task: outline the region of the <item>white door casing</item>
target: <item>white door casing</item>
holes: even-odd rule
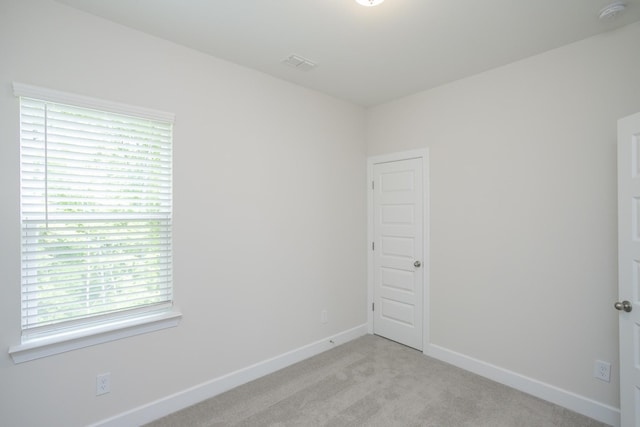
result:
[[[370,326],[371,332],[422,351],[426,333],[426,279],[428,275],[428,263],[426,245],[426,188],[426,150],[372,158],[369,162],[370,203],[369,207],[370,241],[369,271],[370,275]]]
[[[618,120],[618,231],[619,299],[616,303],[616,308],[620,310],[619,319],[621,427],[640,427],[640,113]]]

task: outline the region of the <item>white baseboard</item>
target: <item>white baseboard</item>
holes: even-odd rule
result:
[[[92,427],[108,427],[139,426],[195,404],[246,383],[279,370],[357,338],[366,334],[368,325],[364,324],[280,355],[214,379],[155,401],[93,424]]]
[[[442,347],[431,344],[424,350],[426,355],[474,373],[510,387],[558,405],[612,426],[620,427],[620,410],[610,406],[525,376]]]

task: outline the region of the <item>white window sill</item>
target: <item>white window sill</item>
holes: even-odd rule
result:
[[[182,316],[180,312],[175,310],[168,312],[156,313],[118,321],[64,333],[39,339],[35,339],[9,348],[9,353],[16,364],[25,362],[65,352],[141,334],[177,326]]]

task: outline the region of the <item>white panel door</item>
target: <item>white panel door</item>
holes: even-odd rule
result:
[[[374,333],[422,351],[423,341],[423,279],[424,275],[423,232],[423,181],[422,158],[373,164],[373,282],[374,288],[373,327]]]
[[[621,427],[640,427],[640,113],[622,119],[618,123],[618,196],[619,260],[619,298],[614,307],[619,310],[620,371]]]

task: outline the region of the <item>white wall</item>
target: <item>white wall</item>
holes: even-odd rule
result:
[[[429,146],[431,167],[431,264],[430,345],[439,346],[614,407],[619,407],[618,376],[618,314],[611,306],[617,298],[616,119],[640,111],[640,22],[611,33],[607,33],[494,70],[370,109],[367,130],[368,156]],[[612,380],[609,384],[592,378],[594,359],[612,361]]]
[[[366,279],[366,239],[364,109],[125,28],[46,0],[1,1],[0,6],[0,229],[0,344],[6,349],[0,352],[0,424],[11,426],[80,426],[109,417],[365,323]],[[184,317],[179,327],[15,365],[5,350],[20,341],[19,176],[18,105],[10,87],[13,80],[26,83],[175,113],[175,295]],[[111,394],[95,397],[95,375],[111,371]],[[320,311],[328,309],[329,324],[320,324]]]

